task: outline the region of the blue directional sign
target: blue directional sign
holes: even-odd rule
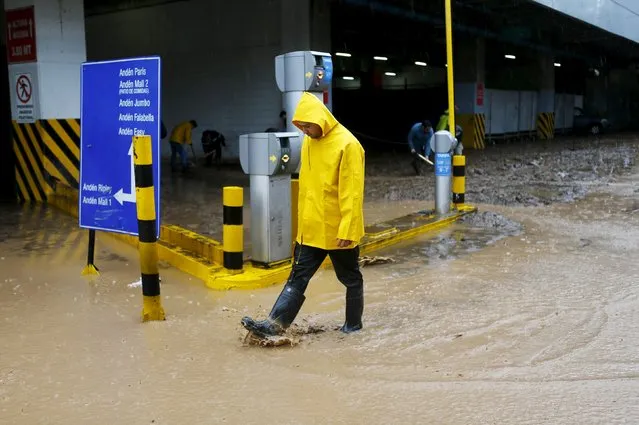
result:
[[[79,227],[134,235],[138,233],[132,140],[134,135],[151,135],[153,144],[155,199],[158,238],[160,226],[160,102],[161,65],[159,56],[87,63],[82,64],[81,87],[81,123],[79,201]]]
[[[452,172],[451,159],[451,155],[448,153],[435,153],[435,176],[441,176],[446,177],[451,176]]]

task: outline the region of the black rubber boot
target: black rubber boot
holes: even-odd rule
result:
[[[285,286],[276,301],[267,319],[260,321],[256,321],[249,317],[244,317],[241,321],[242,325],[249,331],[261,337],[281,335],[291,324],[299,312],[305,300],[305,296],[299,291],[289,286]]]
[[[345,321],[344,325],[339,329],[345,333],[349,333],[361,330],[362,328],[362,318],[364,303],[363,288],[353,289],[347,290],[346,298]]]

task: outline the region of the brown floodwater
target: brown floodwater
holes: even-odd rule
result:
[[[480,206],[480,211],[496,212],[522,225],[518,232],[464,223],[379,251],[396,262],[363,268],[367,293],[363,331],[346,337],[333,329],[343,322],[344,292],[330,268],[319,271],[311,283],[297,323],[324,327],[327,331],[304,336],[296,347],[264,348],[243,345],[239,319],[246,314],[265,316],[281,287],[249,291],[216,292],[170,267],[161,268],[163,305],[167,313],[167,321],[140,324],[141,288],[131,284],[140,278],[136,250],[98,234],[96,262],[102,274],[93,280],[79,275],[86,260],[86,232],[78,229],[75,220],[45,208],[3,208],[0,215],[0,418],[2,424],[326,424],[639,424],[639,187],[635,174],[573,203],[539,207]],[[395,202],[372,208],[379,219],[411,212],[419,204]]]

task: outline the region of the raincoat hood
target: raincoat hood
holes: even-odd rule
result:
[[[292,119],[293,124],[297,126],[297,122],[305,122],[317,124],[322,130],[322,137],[326,136],[330,131],[338,125],[338,121],[336,119],[324,104],[314,95],[305,91],[302,96]]]
[[[302,142],[298,197],[298,225],[296,241],[300,244],[327,250],[339,249],[337,239],[352,241],[348,248],[357,246],[365,233],[363,212],[365,153],[359,142],[350,131],[340,124],[322,102],[314,94],[304,92],[291,121],[298,127],[300,122],[314,123],[321,128],[322,136],[314,139],[305,134]]]

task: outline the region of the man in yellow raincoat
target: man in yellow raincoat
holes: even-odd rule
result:
[[[171,157],[171,167],[174,172],[178,170],[176,163],[177,155],[180,156],[182,171],[187,171],[188,167],[187,155],[185,145],[192,145],[192,130],[198,127],[196,120],[189,120],[181,123],[174,127],[170,135]]]
[[[300,310],[305,299],[304,293],[310,280],[328,255],[332,262],[337,278],[346,288],[345,322],[341,328],[342,332],[349,333],[361,329],[364,300],[362,275],[359,269],[359,244],[364,233],[363,205],[365,157],[363,148],[351,132],[339,123],[321,101],[312,94],[304,92],[291,121],[305,134],[302,146],[299,180],[298,228],[294,252],[292,272],[266,320],[256,321],[249,317],[244,317],[241,322],[246,329],[262,337],[282,334],[292,323]]]

